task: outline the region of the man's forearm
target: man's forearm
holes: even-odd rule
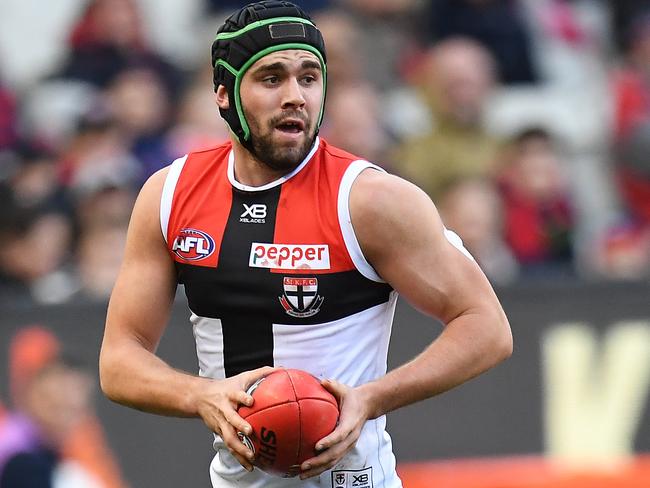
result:
[[[100,358],[100,375],[101,387],[106,396],[114,401],[139,410],[164,415],[184,417],[194,417],[198,415],[196,397],[196,392],[208,380],[176,370],[134,340],[125,340],[118,345],[104,346]]]
[[[489,327],[484,317],[478,315],[466,314],[449,323],[437,339],[424,351],[411,361],[397,368],[378,380],[365,384],[360,387],[368,397],[371,405],[371,418],[375,418],[402,407],[431,397],[446,391],[480,374],[507,358],[512,352],[512,341],[508,327],[502,323],[502,319],[497,316]]]

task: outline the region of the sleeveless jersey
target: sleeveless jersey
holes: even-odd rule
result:
[[[171,164],[161,195],[161,228],[189,304],[201,376],[220,379],[265,365],[304,369],[319,378],[331,378],[354,387],[385,375],[387,353],[397,293],[377,275],[363,255],[351,224],[348,202],[353,181],[364,169],[377,167],[336,148],[317,138],[305,160],[286,176],[260,187],[250,187],[235,181],[232,143],[185,156]],[[367,422],[355,448],[336,466],[315,479],[304,481],[274,477],[256,469],[250,473],[243,469],[216,435],[214,446],[217,453],[210,467],[213,487],[265,487],[394,488],[402,486],[396,472],[390,437],[385,431],[385,416]]]

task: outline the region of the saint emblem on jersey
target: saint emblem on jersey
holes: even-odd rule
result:
[[[205,232],[196,229],[188,228],[182,229],[174,240],[172,247],[174,254],[185,261],[195,261],[207,258],[215,251],[215,243],[213,238]]]
[[[279,297],[280,302],[288,315],[299,318],[310,317],[318,313],[323,302],[324,298],[318,295],[318,282],[317,278],[288,277],[284,277],[283,282],[284,294]]]

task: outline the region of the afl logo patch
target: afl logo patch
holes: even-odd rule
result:
[[[174,240],[172,248],[172,252],[184,261],[195,261],[207,258],[215,251],[215,243],[213,238],[208,234],[200,230],[189,228],[185,228],[180,231],[178,236]]]

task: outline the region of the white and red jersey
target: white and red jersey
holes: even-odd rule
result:
[[[303,369],[320,378],[331,378],[354,387],[385,375],[389,340],[397,295],[364,258],[351,224],[348,202],[352,183],[363,170],[377,167],[336,148],[317,138],[311,152],[294,171],[275,181],[260,187],[250,187],[235,181],[234,156],[230,142],[206,151],[192,153],[172,163],[163,188],[160,217],[162,232],[188,298],[201,376],[220,379],[266,365]],[[225,448],[220,438],[215,439],[216,455],[210,468],[213,486],[278,487],[393,488],[402,486],[397,476],[390,438],[385,431],[385,417],[368,421],[356,446],[338,465],[315,480],[281,479],[256,470],[248,474]]]

